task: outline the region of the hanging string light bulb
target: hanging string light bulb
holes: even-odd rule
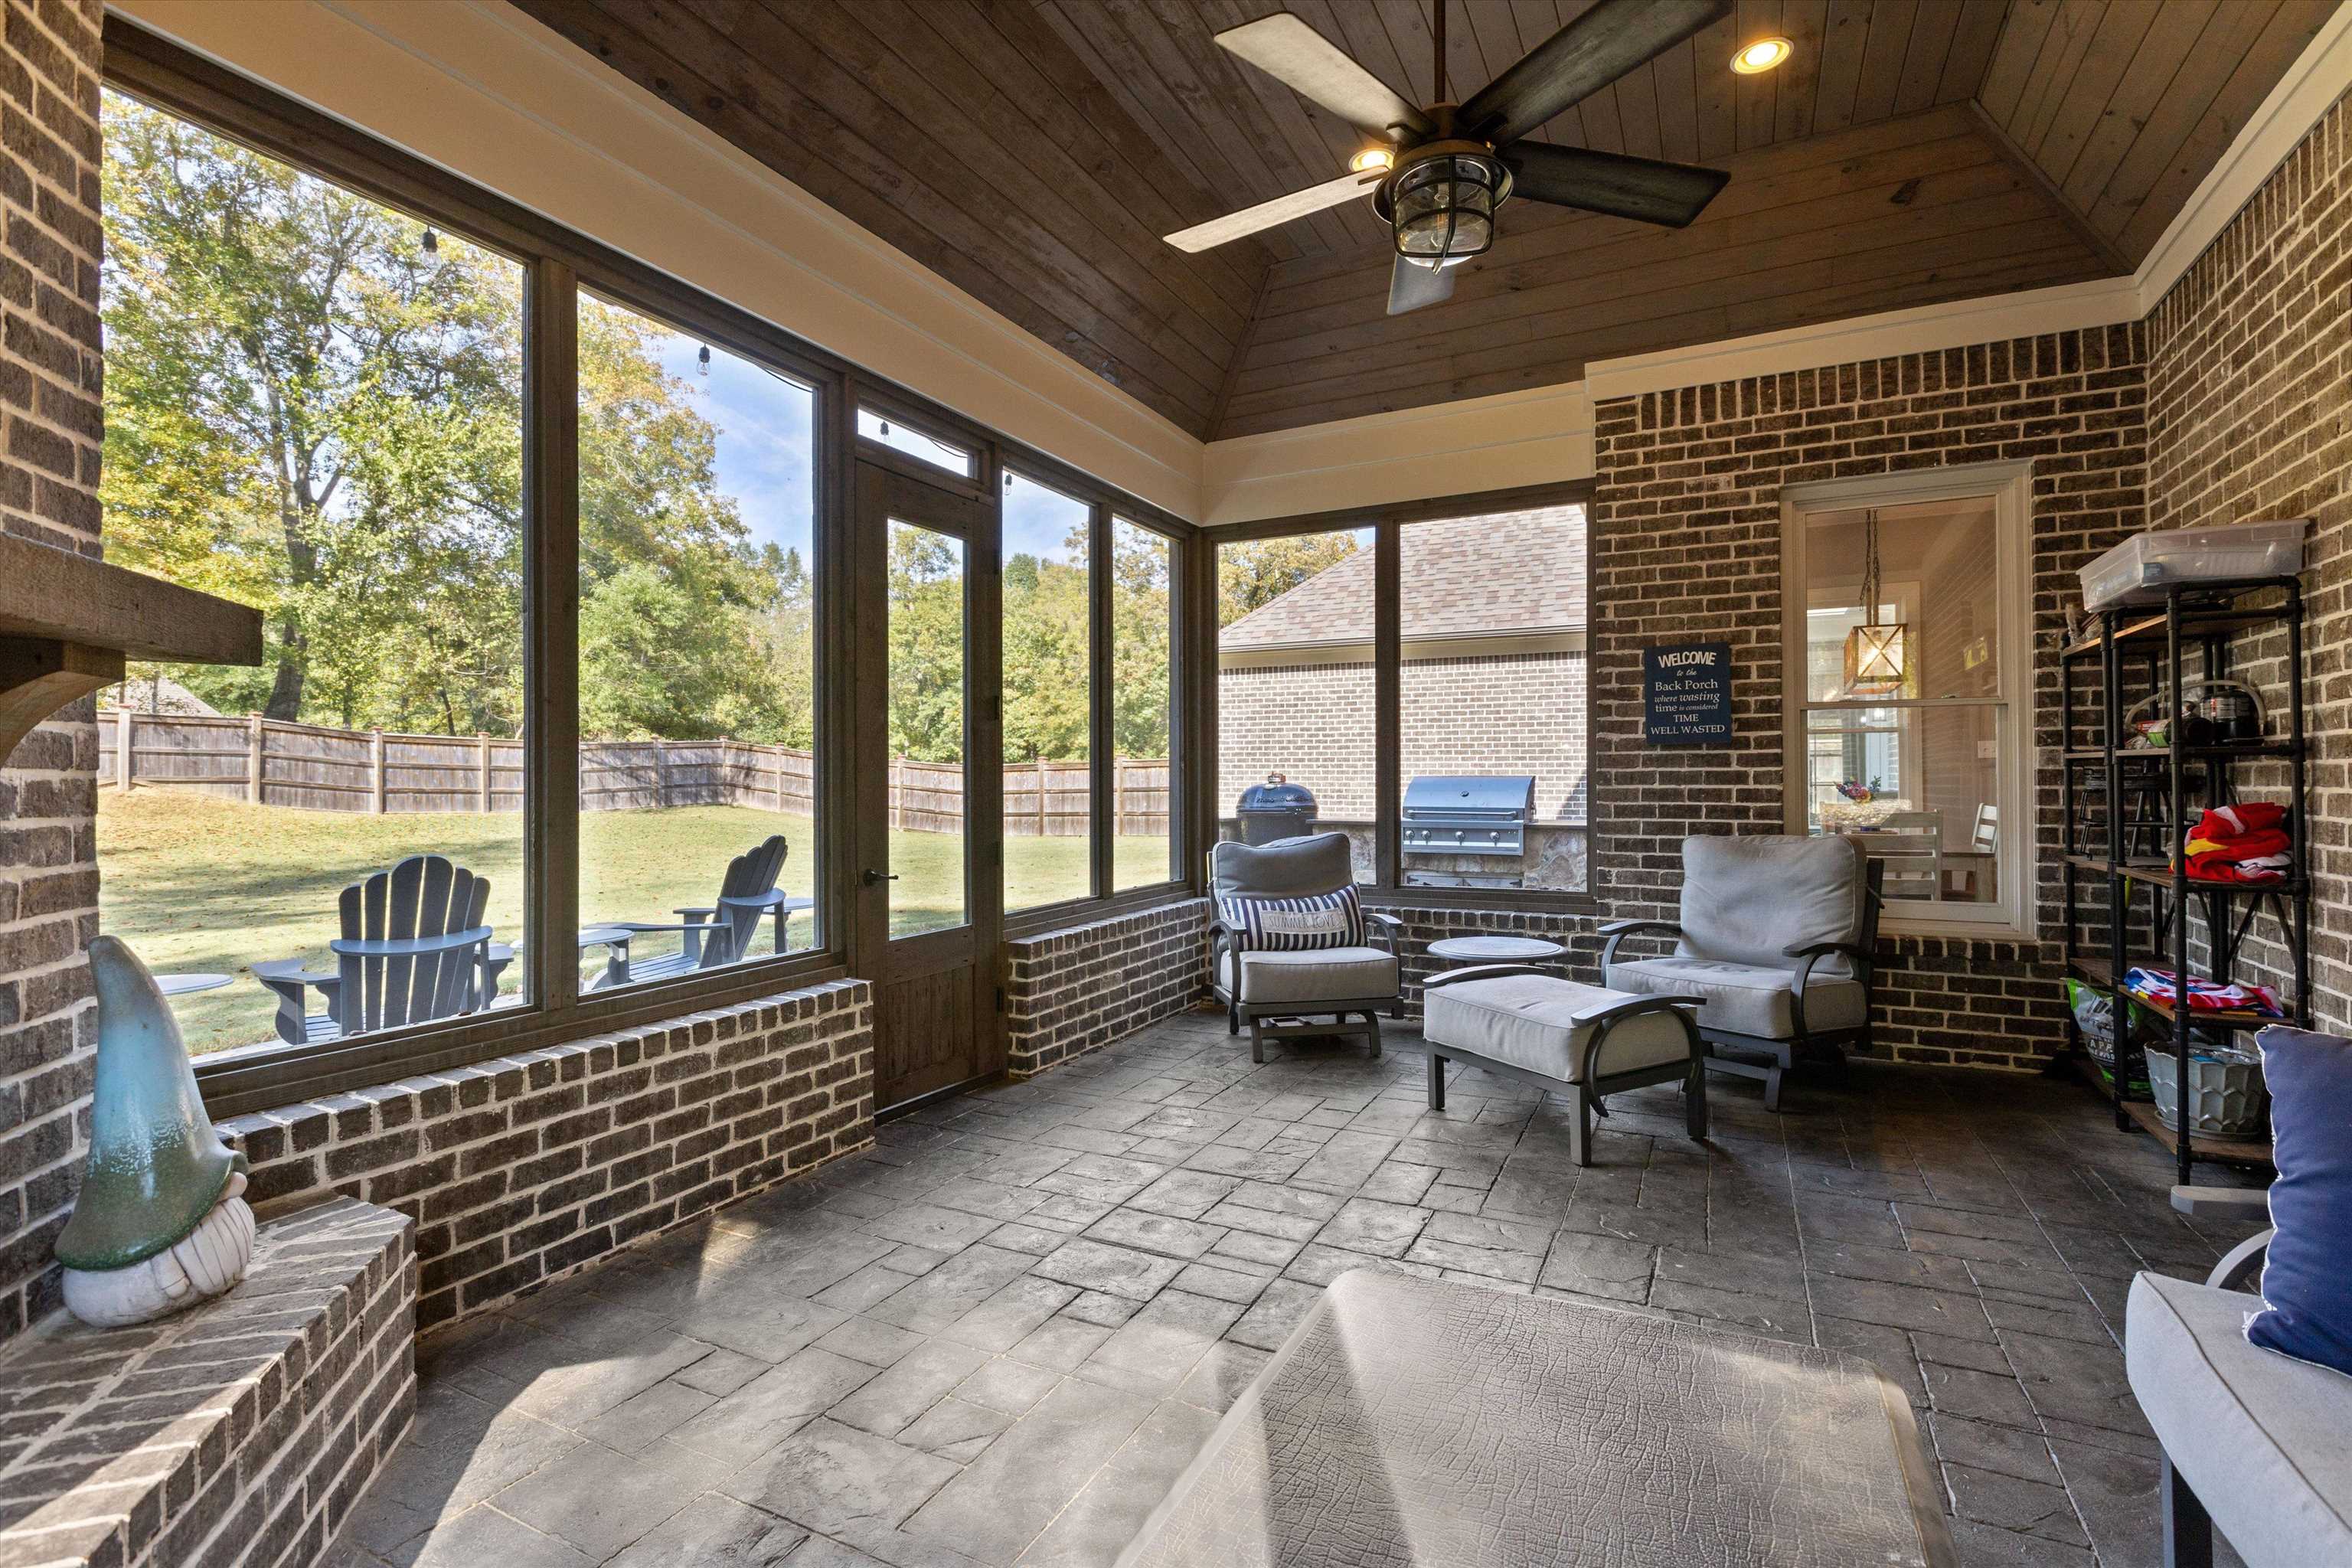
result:
[[[1907,682],[1907,624],[1898,622],[1882,624],[1879,619],[1884,594],[1877,514],[1875,508],[1866,510],[1863,593],[1864,621],[1848,632],[1844,650],[1845,691],[1849,697],[1883,697],[1901,694]]]
[[[425,255],[437,257],[439,248],[436,231],[429,226],[423,230],[422,249]]]
[[[709,347],[706,344],[699,347],[698,358],[698,369],[699,375],[708,376],[711,362],[711,352]]]

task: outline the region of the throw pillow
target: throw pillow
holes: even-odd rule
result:
[[[1300,951],[1364,945],[1365,925],[1356,889],[1351,884],[1329,893],[1284,898],[1230,896],[1219,900],[1219,913],[1224,924],[1238,934],[1235,945],[1243,951]]]
[[[2264,1309],[2248,1319],[2246,1336],[2254,1344],[2352,1375],[2352,1041],[2333,1036],[2273,1026],[2257,1036],[2271,1098],[2276,1174],[2268,1197],[2275,1235],[2269,1247],[2261,1283]]]

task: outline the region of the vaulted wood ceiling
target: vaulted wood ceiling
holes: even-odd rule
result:
[[[513,0],[522,9],[1197,436],[1234,436],[1577,378],[1587,361],[1917,304],[2111,275],[2135,267],[2331,10],[2336,0],[1738,0],[1736,14],[1551,121],[1543,140],[1727,167],[1734,180],[1696,224],[1680,234],[1518,202],[1507,208],[1496,248],[1465,268],[1451,303],[1394,319],[1384,314],[1389,237],[1363,203],[1194,257],[1160,241],[1169,231],[1332,176],[1361,142],[1355,132],[1217,48],[1213,33],[1286,5],[1416,102],[1431,98],[1433,0]],[[1463,97],[1582,10],[1591,0],[1450,0],[1450,96]],[[1739,44],[1778,33],[1796,45],[1790,64],[1763,77],[1734,77],[1727,63]]]

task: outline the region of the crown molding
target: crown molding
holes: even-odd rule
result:
[[[178,44],[773,323],[842,357],[1188,519],[1196,511],[1201,441],[739,149],[511,7],[481,0],[415,5],[386,0],[110,0],[110,8]]]

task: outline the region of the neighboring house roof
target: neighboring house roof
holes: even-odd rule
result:
[[[100,693],[99,706],[102,709],[129,708],[138,712],[155,712],[177,716],[217,716],[217,710],[174,680],[161,678],[131,679]]]
[[[1404,525],[1401,568],[1401,635],[1405,641],[1556,633],[1583,629],[1586,618],[1584,519],[1581,506],[1561,506]],[[1222,630],[1220,652],[1369,642],[1373,637],[1373,552],[1362,548]]]

